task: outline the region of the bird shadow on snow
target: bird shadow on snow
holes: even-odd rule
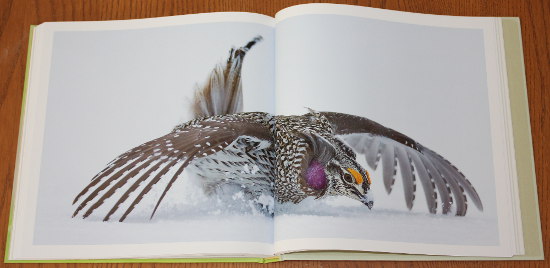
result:
[[[318,216],[350,218],[381,218],[426,219],[439,219],[459,221],[463,220],[467,218],[472,219],[477,219],[477,216],[457,217],[452,212],[446,215],[440,214],[431,214],[428,212],[402,209],[387,207],[383,207],[377,208],[375,203],[375,208],[369,209],[364,205],[354,200],[343,197],[330,197],[319,199],[309,197],[298,204],[287,203],[283,204],[277,203],[275,211],[276,215],[295,216]]]
[[[191,176],[174,184],[159,207],[154,217],[150,218],[155,205],[162,191],[162,187],[153,190],[151,194],[145,197],[124,222],[129,223],[155,223],[167,221],[207,220],[217,218],[233,218],[238,217],[255,218],[260,217],[269,218],[280,215],[291,216],[317,216],[351,218],[373,218],[382,219],[386,218],[397,219],[454,219],[460,221],[461,218],[472,218],[471,216],[463,217],[454,217],[452,212],[447,215],[429,213],[419,209],[408,210],[390,207],[377,206],[376,201],[374,208],[370,210],[360,202],[344,197],[327,197],[319,199],[309,197],[297,204],[276,202],[273,197],[266,195],[254,200],[247,198],[239,188],[226,188],[222,191],[212,195],[207,195],[203,190],[200,179]],[[103,221],[103,217],[110,207],[104,206],[95,213],[89,216],[85,221],[98,222]],[[108,222],[118,222],[118,215],[114,215]],[[122,210],[116,214],[121,214]]]
[[[255,199],[250,199],[239,187],[225,187],[213,194],[206,194],[203,189],[200,178],[192,176],[187,176],[175,182],[162,201],[154,216],[151,219],[151,214],[154,210],[156,204],[164,188],[160,185],[152,189],[150,193],[144,197],[124,221],[124,223],[155,223],[169,221],[188,221],[207,220],[223,218],[232,218],[236,217],[255,218],[260,217],[269,218],[273,217],[274,201],[273,197],[266,195],[262,195]],[[85,221],[96,222],[101,222],[106,214],[112,206],[108,203],[114,203],[117,198],[114,198],[99,208],[86,218]],[[108,222],[117,222],[124,211],[126,207],[123,207],[110,218]]]
[[[455,217],[451,214],[445,215],[388,208],[374,208],[370,210],[364,205],[354,200],[342,197],[331,197],[320,199],[309,197],[298,204],[274,202],[273,198],[264,197],[264,203],[249,200],[238,191],[226,191],[226,195],[218,195],[208,196],[201,191],[191,191],[187,188],[184,195],[168,196],[153,218],[150,218],[155,203],[153,196],[148,198],[153,199],[138,206],[124,222],[129,223],[155,223],[167,221],[207,220],[212,218],[257,217],[271,218],[278,215],[291,216],[310,216],[356,218],[400,218],[407,219],[422,218],[445,219],[460,219],[465,217]],[[101,213],[91,215],[85,221],[103,221]],[[272,214],[261,208],[274,205],[275,209],[271,208]],[[113,218],[110,222],[117,222]]]

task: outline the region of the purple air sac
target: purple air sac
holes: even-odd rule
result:
[[[306,181],[309,187],[310,187],[316,190],[320,190],[326,188],[327,184],[327,178],[324,170],[324,166],[319,162],[315,160],[311,161],[308,168],[306,172]]]

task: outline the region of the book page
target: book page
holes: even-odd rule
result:
[[[191,119],[193,115],[191,109],[196,87],[205,83],[216,64],[225,64],[231,48],[241,47],[257,36],[263,37],[248,53],[242,69],[244,97],[243,111],[274,112],[274,33],[272,18],[249,13],[223,13],[111,22],[48,23],[36,27],[32,53],[32,63],[26,103],[19,164],[10,259],[52,259],[141,258],[221,256],[267,256],[272,254],[273,218],[236,190],[228,189],[214,195],[204,181],[186,169],[178,175],[176,169],[164,176],[147,192],[137,178],[150,169],[154,177],[165,165],[137,169],[136,174],[124,173],[124,167],[113,171],[129,175],[105,184],[104,190],[99,189],[96,196],[90,195],[89,204],[97,201],[95,210],[87,208],[74,214],[84,197],[74,204],[75,197],[101,172],[109,169],[109,162],[136,146],[170,133],[174,127]],[[266,205],[274,202],[268,191],[264,197]],[[115,191],[113,196],[97,202],[108,191]],[[124,194],[128,193],[127,201],[117,204]],[[158,198],[164,198],[157,209]],[[115,213],[105,219],[111,210]],[[123,218],[124,211],[131,212]]]
[[[307,114],[309,109],[320,112],[336,112],[356,116],[348,122],[331,121],[332,126],[337,129],[339,125],[347,129],[359,128],[368,121],[358,118],[367,118],[382,125],[376,135],[359,134],[335,135],[357,154],[356,163],[332,161],[331,165],[340,165],[340,176],[331,175],[328,163],[324,167],[324,183],[317,183],[313,166],[322,162],[313,157],[299,184],[312,188],[305,199],[294,202],[283,200],[277,204],[275,223],[275,247],[278,252],[313,250],[356,250],[462,256],[510,256],[515,253],[513,221],[510,211],[514,198],[509,185],[515,181],[510,148],[506,136],[510,133],[506,100],[507,88],[502,81],[504,65],[500,62],[499,20],[494,18],[465,18],[416,14],[340,5],[304,5],[287,9],[277,14],[276,38],[277,113],[286,116]],[[467,178],[463,186],[452,186],[451,175],[425,163],[440,157],[446,159]],[[360,187],[364,179],[373,180],[364,196]],[[363,167],[370,176],[358,176],[349,170],[352,165],[355,173]],[[337,147],[334,160],[343,146],[337,144],[327,145],[316,146]],[[440,155],[428,158],[426,148]],[[475,191],[463,190],[470,182]],[[440,186],[436,185],[436,171],[440,176]],[[479,205],[473,200],[476,193],[479,197]]]

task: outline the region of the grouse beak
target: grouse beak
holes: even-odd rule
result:
[[[366,204],[370,211],[371,208],[372,210],[373,205],[373,201],[370,201],[366,203]]]
[[[373,205],[373,201],[371,197],[368,193],[369,189],[370,191],[370,186],[372,183],[372,181],[369,172],[365,170],[365,174],[368,185],[363,184],[363,190],[365,191],[365,195],[362,198],[362,202],[370,209],[368,210],[372,209]]]
[[[361,199],[360,201],[364,204],[370,209],[368,210],[372,209],[374,201],[373,203],[373,201],[368,194],[365,194]]]

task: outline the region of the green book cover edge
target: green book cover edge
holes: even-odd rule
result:
[[[11,261],[8,258],[10,250],[11,243],[11,235],[12,229],[15,199],[16,179],[14,179],[18,177],[17,173],[18,173],[17,169],[19,162],[21,151],[21,143],[23,126],[23,122],[25,114],[25,106],[28,86],[29,80],[30,62],[34,32],[35,25],[31,25],[30,30],[28,44],[24,85],[23,89],[21,110],[20,117],[20,122],[18,138],[17,147],[17,152],[14,177],[12,188],[12,194],[11,199],[10,212],[8,222],[7,238],[6,239],[4,260],[6,263]]]
[[[510,90],[510,100],[518,176],[525,249],[525,255],[520,255],[507,258],[481,257],[435,256],[406,254],[386,253],[331,251],[290,253],[285,255],[266,258],[200,258],[156,259],[104,259],[82,260],[8,260],[10,247],[14,200],[15,193],[12,189],[12,200],[9,219],[5,255],[5,263],[135,263],[139,262],[146,263],[171,263],[240,262],[248,262],[267,263],[288,260],[400,260],[404,261],[443,260],[543,260],[544,258],[534,164],[525,74],[524,67],[520,23],[518,18],[501,18],[503,30],[508,81]],[[32,25],[30,30],[22,105],[20,122],[22,122],[25,114],[25,103],[27,94],[33,33],[36,26]],[[20,152],[21,124],[18,145],[18,156]]]

